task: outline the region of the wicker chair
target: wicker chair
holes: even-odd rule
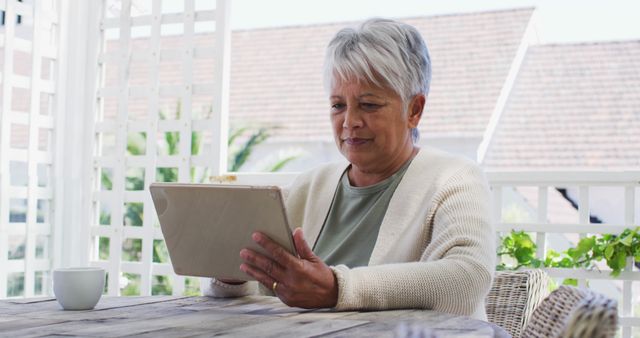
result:
[[[543,270],[525,270],[523,271],[497,271],[492,287],[486,299],[486,309],[488,321],[502,327],[514,337],[519,337],[522,331],[528,322],[535,309],[548,294],[548,276]]]
[[[614,337],[617,330],[617,302],[602,295],[587,289],[583,289],[567,286],[561,286],[547,297],[535,311],[529,323],[522,333],[522,337],[580,338],[584,337],[603,338]]]

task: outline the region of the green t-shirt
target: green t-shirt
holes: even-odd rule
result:
[[[411,161],[409,159],[397,172],[383,181],[367,187],[351,187],[346,170],[343,174],[333,199],[329,212],[313,251],[329,265],[344,264],[351,268],[362,266],[367,266],[374,246],[376,242],[380,226],[385,215],[389,202]]]

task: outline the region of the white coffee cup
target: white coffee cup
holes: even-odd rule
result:
[[[105,273],[104,269],[96,267],[79,267],[75,268],[61,268],[53,270],[53,286],[55,297],[64,310],[86,310],[93,309],[98,302],[103,292],[105,279]]]

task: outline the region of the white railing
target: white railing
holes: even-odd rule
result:
[[[580,238],[590,234],[619,234],[627,228],[633,228],[640,225],[639,207],[637,203],[640,189],[640,171],[623,171],[619,172],[607,171],[561,171],[549,172],[535,171],[531,172],[519,171],[500,172],[500,171],[487,172],[493,195],[493,216],[499,233],[505,234],[513,230],[535,233],[537,248],[536,257],[543,260],[549,247],[549,235],[554,234],[577,234]],[[618,281],[622,283],[620,311],[620,322],[623,337],[631,337],[631,329],[640,330],[640,314],[633,314],[633,286],[640,284],[640,271],[634,267],[633,259],[629,257],[625,270],[616,277],[611,276],[609,270],[592,271],[573,269],[545,268],[549,275],[555,278],[577,278],[580,285],[585,286],[588,280],[605,280]],[[537,195],[531,204],[535,210],[535,220],[528,222],[509,222],[504,220],[503,213],[505,205],[505,191],[521,187],[534,187],[537,191]],[[623,222],[606,224],[591,223],[592,209],[595,205],[591,203],[593,192],[602,187],[617,188],[619,193],[608,197],[620,200],[618,212],[623,214]],[[550,194],[556,192],[555,188],[565,188],[574,189],[577,193],[576,199],[578,219],[576,223],[550,223]]]

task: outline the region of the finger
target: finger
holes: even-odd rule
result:
[[[240,253],[240,257],[248,264],[263,271],[263,272],[277,280],[282,280],[284,276],[284,268],[279,264],[273,260],[252,250],[248,249],[243,249]]]
[[[264,234],[259,232],[257,232],[252,235],[253,240],[267,251],[271,256],[274,260],[284,267],[290,266],[297,263],[298,259],[289,253],[288,251]]]
[[[271,289],[275,280],[260,270],[253,267],[247,264],[241,264],[239,269],[252,277],[267,288],[267,289]]]
[[[295,247],[298,254],[302,259],[312,260],[316,257],[315,255],[304,238],[303,232],[301,228],[296,228],[293,233],[293,238]]]

